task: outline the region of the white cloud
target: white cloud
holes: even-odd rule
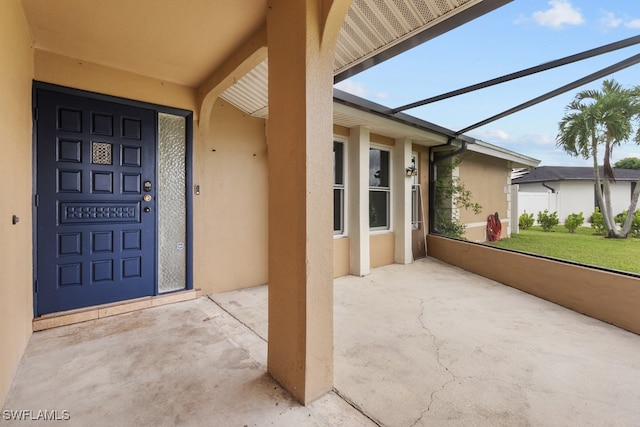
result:
[[[373,92],[363,83],[355,81],[349,80],[343,80],[335,85],[335,88],[363,98],[369,99],[374,98],[383,100],[389,98],[389,94],[385,92]]]
[[[599,20],[602,25],[606,28],[608,29],[615,28],[619,27],[623,22],[623,18],[617,18],[613,12],[604,12],[604,16]]]
[[[625,27],[633,29],[640,29],[640,19],[634,19],[636,20],[632,20],[625,23]]]
[[[554,145],[556,144],[556,140],[555,136],[547,134],[542,134],[538,135],[528,135],[524,136],[529,140],[535,141],[537,144],[542,145]]]
[[[343,80],[335,85],[335,88],[352,94],[363,98],[367,96],[370,92],[363,83],[353,81],[349,80]]]
[[[532,18],[538,25],[556,28],[560,28],[565,25],[580,25],[584,23],[584,19],[579,9],[574,8],[567,0],[550,0],[548,4],[552,7],[545,11],[538,11],[533,13]]]
[[[483,141],[489,142],[489,143],[497,141],[507,141],[510,137],[508,133],[502,130],[496,129],[478,129],[470,133],[473,137]]]

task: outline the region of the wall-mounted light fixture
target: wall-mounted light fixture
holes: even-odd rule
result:
[[[417,175],[417,169],[413,166],[411,166],[406,168],[406,176],[409,177],[413,177]]]

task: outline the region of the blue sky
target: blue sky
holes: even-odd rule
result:
[[[471,22],[425,43],[338,84],[338,88],[392,108],[463,87],[640,34],[640,0],[515,0],[510,3]],[[457,131],[640,52],[640,44],[590,59],[404,112]],[[468,135],[541,160],[541,165],[568,166],[591,166],[592,161],[569,156],[556,146],[555,138],[565,107],[581,89],[600,89],[602,79],[589,84],[469,132]],[[640,85],[640,63],[609,76],[625,87]],[[640,147],[630,142],[614,151],[613,161],[632,156],[640,158]]]

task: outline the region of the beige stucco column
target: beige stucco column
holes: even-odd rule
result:
[[[333,380],[333,296],[332,155],[332,110],[333,54],[338,32],[351,2],[343,0],[268,0],[267,35],[269,66],[269,116],[267,130],[269,179],[269,305],[268,372],[302,403],[306,404],[332,389]]]
[[[406,177],[406,168],[410,165],[412,149],[411,139],[402,138],[396,139],[393,151],[393,188],[392,192],[393,202],[393,227],[395,238],[395,262],[401,264],[407,264],[412,262],[411,231],[411,178]]]
[[[361,126],[350,128],[350,134],[348,142],[348,182],[348,229],[351,242],[350,247],[350,274],[358,276],[364,276],[370,273],[369,191],[369,162],[370,130]]]

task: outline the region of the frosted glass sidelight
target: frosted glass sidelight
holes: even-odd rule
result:
[[[159,137],[158,158],[158,182],[157,191],[159,252],[158,257],[158,292],[162,293],[184,289],[186,285],[186,170],[185,162],[186,158],[186,118],[169,114],[160,113],[158,119],[158,133]]]

